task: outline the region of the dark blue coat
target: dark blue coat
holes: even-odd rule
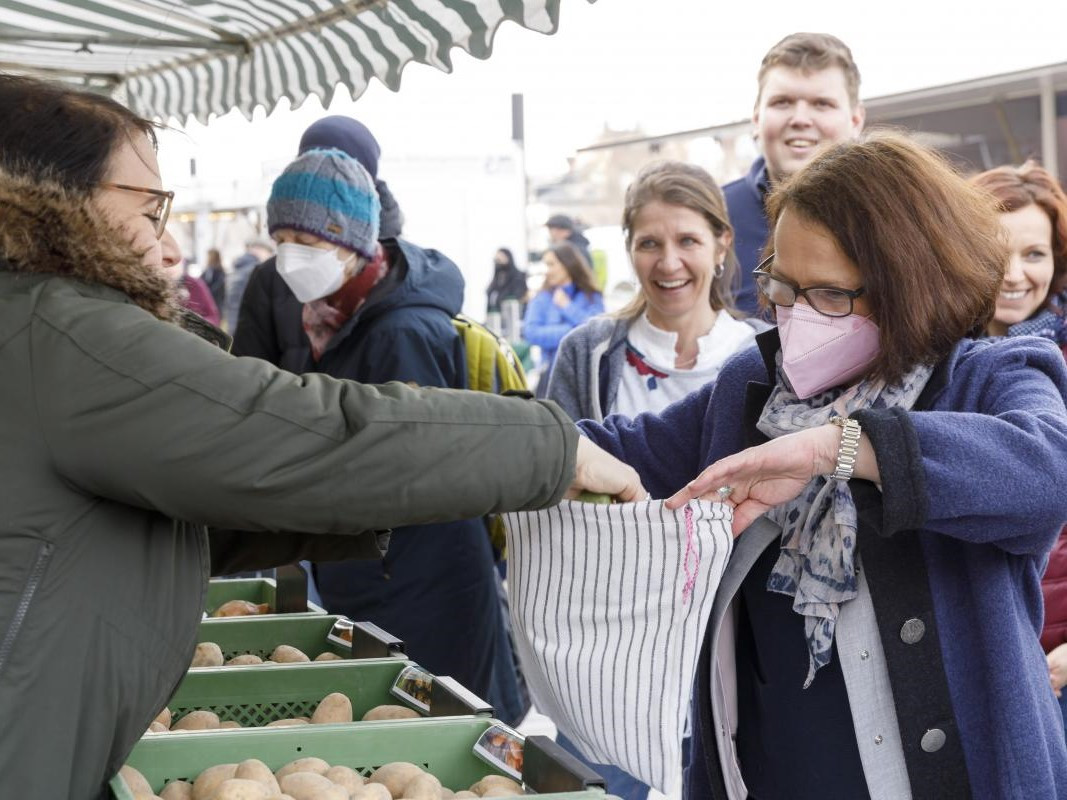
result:
[[[464,347],[450,320],[462,307],[464,282],[457,266],[438,251],[422,249],[404,240],[383,241],[394,267],[386,279],[373,290],[365,305],[333,337],[318,363],[313,362],[300,320],[302,307],[281,279],[272,260],[261,265],[248,286],[234,345],[236,355],[261,357],[295,373],[318,372],[366,383],[383,383],[395,380],[448,388],[467,388]],[[500,610],[495,585],[493,559],[484,523],[478,520],[395,529],[386,555],[382,561],[353,561],[315,564],[317,586],[328,611],[371,621],[405,641],[409,655],[432,672],[451,676],[482,697],[488,695]],[[397,486],[397,503],[403,502],[405,487]]]
[[[757,290],[751,273],[760,262],[762,253],[768,238],[768,225],[763,201],[769,189],[768,172],[762,156],[755,160],[747,174],[723,187],[730,222],[734,230],[734,247],[741,271],[741,287],[735,298],[735,303],[738,309],[749,315],[758,315]]]

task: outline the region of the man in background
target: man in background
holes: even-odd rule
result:
[[[859,137],[865,120],[865,110],[859,99],[860,75],[848,46],[832,35],[817,33],[793,33],[774,45],[763,58],[758,75],[758,91],[753,115],[754,133],[762,155],[753,162],[747,175],[723,187],[731,223],[734,229],[734,247],[740,265],[741,285],[734,302],[741,311],[753,315],[758,312],[757,291],[751,272],[759,263],[769,235],[764,200],[773,184],[788,177],[805,165],[823,146]]]

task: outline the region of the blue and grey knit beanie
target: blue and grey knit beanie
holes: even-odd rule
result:
[[[302,154],[289,164],[274,183],[267,204],[268,232],[272,234],[278,229],[288,228],[312,234],[334,244],[348,248],[370,259],[376,252],[379,227],[380,203],[372,178],[356,159],[337,149],[313,149]]]

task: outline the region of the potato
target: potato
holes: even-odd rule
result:
[[[171,731],[188,730],[214,730],[220,728],[220,721],[217,715],[213,712],[206,710],[194,710],[172,724]]]
[[[323,775],[310,772],[296,772],[283,776],[279,782],[282,790],[286,793],[291,795],[298,800],[317,800],[321,797],[325,800],[327,791],[336,788],[342,795],[341,800],[347,800],[347,791],[333,783]]]
[[[320,775],[324,775],[330,768],[330,764],[322,759],[315,757],[303,757],[290,762],[284,765],[275,772],[276,779],[280,782],[287,775],[300,772],[309,772]]]
[[[149,726],[145,734],[167,733],[170,729],[158,721],[154,721]]]
[[[280,793],[280,786],[271,769],[263,762],[257,759],[247,759],[239,764],[235,773],[235,779],[246,779],[258,781],[266,787],[268,798]]]
[[[234,778],[226,780],[219,784],[215,792],[212,796],[212,800],[267,800],[271,795],[265,785],[259,781],[239,778]]]
[[[446,787],[441,787],[440,794],[441,800],[454,800],[455,794],[452,790]]]
[[[224,662],[221,650],[218,644],[211,642],[202,642],[196,645],[195,653],[190,666],[191,668],[204,667],[214,667],[223,666]]]
[[[473,792],[466,790],[455,792],[453,796],[454,800],[469,800],[472,798],[476,798],[479,796]]]
[[[156,717],[154,721],[159,723],[168,728],[169,728],[172,723],[172,713],[169,708],[164,707]]]
[[[402,796],[408,800],[440,800],[442,785],[436,777],[428,773],[423,773],[413,778],[404,788]]]
[[[389,791],[393,798],[401,798],[404,787],[422,772],[421,768],[409,762],[391,762],[380,767],[367,778],[368,783],[378,783],[384,785]]]
[[[124,765],[119,771],[119,773],[125,781],[132,793],[146,793],[152,796],[153,792],[150,784],[141,772],[134,768],[128,765]]]
[[[278,645],[270,655],[270,660],[279,663],[310,663],[310,658],[297,648],[286,645]]]
[[[269,604],[254,604],[249,601],[236,599],[225,602],[212,613],[211,617],[221,617],[244,616],[270,613],[270,608]]]
[[[263,659],[257,655],[253,654],[242,654],[232,658],[225,662],[225,666],[259,665],[263,663]]]
[[[290,718],[271,721],[264,727],[285,727],[303,725],[309,724],[306,720]]]
[[[193,785],[183,780],[173,780],[167,784],[160,793],[161,800],[193,800]]]
[[[218,787],[223,781],[233,778],[237,767],[237,763],[228,763],[210,767],[202,771],[193,783],[193,800],[210,800]]]
[[[317,706],[311,718],[311,724],[338,723],[353,722],[353,716],[351,700],[346,695],[335,692],[327,695]]]
[[[220,721],[219,728],[222,729],[239,729],[243,727],[239,722],[232,720],[228,720],[224,721]]]
[[[364,785],[364,780],[362,775],[355,770],[349,767],[341,765],[337,765],[330,768],[324,775],[334,783],[343,787],[350,793]]]
[[[368,783],[351,793],[351,800],[392,800],[393,797],[385,786],[379,783]]]
[[[332,652],[327,651],[322,653],[315,657],[314,661],[318,662],[321,661],[325,661],[344,660],[341,656],[336,654]]]
[[[157,795],[150,793],[137,792],[133,796],[133,800],[161,800]]]
[[[485,777],[470,787],[470,791],[482,797],[500,797],[522,795],[522,786],[510,778],[502,775],[492,774]]]
[[[390,720],[420,718],[421,715],[413,709],[403,706],[386,704],[374,707],[364,714],[362,718],[363,721],[382,720]]]

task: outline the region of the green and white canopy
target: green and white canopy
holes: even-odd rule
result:
[[[363,93],[374,76],[394,91],[399,88],[402,69],[412,60],[451,72],[450,48],[459,47],[481,60],[490,56],[495,30],[505,19],[549,35],[557,30],[560,0],[0,0],[0,71],[27,73],[80,82],[114,94],[143,116],[200,120],[238,108],[248,117],[259,104],[269,111],[285,96],[296,106],[312,94],[328,105],[337,86],[346,86],[354,98]]]

